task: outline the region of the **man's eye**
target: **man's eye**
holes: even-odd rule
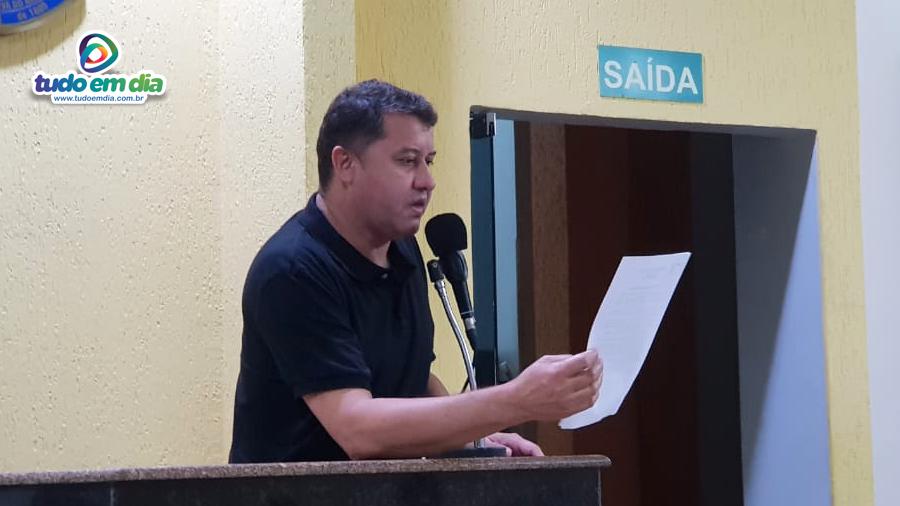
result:
[[[401,159],[400,162],[405,165],[415,165],[416,161],[416,159],[414,158],[404,158],[406,159]]]
[[[426,159],[426,163],[428,166],[432,166],[434,164],[434,160],[432,159]]]

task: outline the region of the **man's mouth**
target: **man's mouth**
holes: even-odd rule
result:
[[[428,201],[425,199],[415,201],[411,204],[411,208],[419,214],[424,214]]]

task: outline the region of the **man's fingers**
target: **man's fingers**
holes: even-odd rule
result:
[[[582,390],[592,388],[592,387],[598,378],[590,371],[581,371],[580,373],[564,378],[560,384],[563,391],[575,393]]]
[[[573,376],[568,377],[563,385],[563,390],[569,394],[570,402],[581,410],[594,405],[599,397],[599,390],[602,384],[602,365],[598,362],[591,370],[582,372]]]
[[[564,402],[572,408],[579,408],[579,411],[593,405],[598,396],[598,385],[597,380],[590,375],[586,374],[580,376],[569,378],[562,389]]]
[[[594,392],[592,389],[584,389],[568,397],[565,403],[567,412],[566,416],[581,412],[592,407],[595,401]]]
[[[492,442],[504,446],[511,450],[512,456],[545,456],[538,445],[514,433],[501,433],[493,434],[486,439]]]
[[[485,447],[489,447],[504,448],[505,452],[506,452],[506,456],[513,456],[514,450],[508,446],[494,441],[489,438],[485,438],[484,443]]]
[[[558,355],[545,355],[541,357],[541,360],[552,363],[557,362],[563,361],[573,356],[570,354],[560,354]]]
[[[513,456],[545,456],[541,448],[536,444],[523,438],[521,442],[515,450]]]
[[[570,376],[579,374],[585,371],[589,371],[593,369],[599,359],[599,356],[595,350],[589,350],[570,357],[564,361],[561,365],[563,373]]]

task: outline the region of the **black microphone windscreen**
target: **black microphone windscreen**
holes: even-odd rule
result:
[[[441,257],[452,252],[465,250],[467,247],[467,241],[466,228],[461,218],[457,215],[453,213],[446,213],[435,216],[427,222],[425,229],[426,238],[429,245],[436,256]]]

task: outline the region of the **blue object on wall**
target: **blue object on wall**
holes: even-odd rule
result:
[[[702,54],[692,53],[599,45],[598,50],[600,95],[606,97],[629,98],[635,99],[693,103],[703,103]]]
[[[50,14],[64,5],[69,0],[0,0],[0,34],[5,34],[18,32],[38,26]]]

